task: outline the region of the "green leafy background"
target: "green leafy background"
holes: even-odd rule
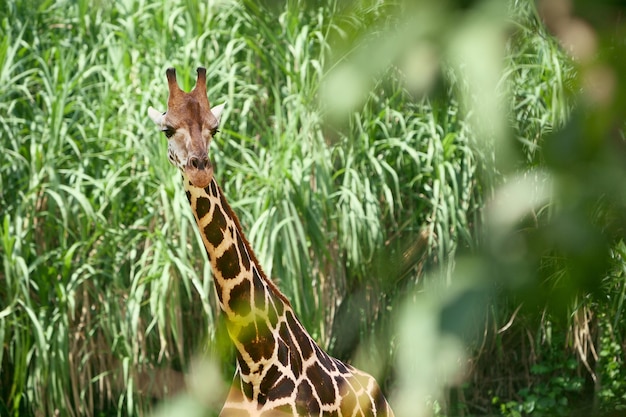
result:
[[[624,229],[626,148],[624,142],[625,67],[623,9],[618,2],[518,1],[273,1],[4,0],[0,1],[0,416],[218,415],[234,369],[234,354],[217,307],[210,270],[176,170],[167,163],[165,141],[147,117],[148,105],[164,110],[167,96],[164,68],[175,66],[182,89],[194,86],[196,66],[207,66],[209,100],[228,103],[210,153],[219,180],[265,270],[287,296],[308,331],[328,352],[377,376],[398,416],[571,416],[626,412],[624,301],[626,297]]]

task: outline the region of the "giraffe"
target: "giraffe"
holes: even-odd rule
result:
[[[150,107],[147,112],[168,139],[168,156],[171,163],[180,169],[186,194],[199,229],[212,270],[215,288],[221,309],[226,318],[228,332],[237,352],[236,370],[231,387],[220,415],[225,417],[236,416],[363,416],[394,416],[374,377],[330,356],[318,346],[299,321],[288,300],[265,274],[245,237],[237,217],[229,205],[213,174],[213,168],[208,156],[209,143],[217,132],[224,104],[210,108],[206,92],[206,69],[201,67],[197,69],[197,81],[192,91],[187,93],[179,88],[174,67],[166,70],[169,92],[167,111],[162,113]]]

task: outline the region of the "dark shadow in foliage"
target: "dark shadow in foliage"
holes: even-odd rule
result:
[[[376,339],[371,341],[381,356],[375,363],[384,365],[377,376],[383,392],[388,392],[393,379],[392,361],[389,356],[388,340],[392,340],[394,329],[392,314],[396,312],[392,306],[397,306],[405,295],[405,290],[418,284],[413,280],[422,275],[427,248],[428,236],[425,231],[416,235],[411,234],[407,237],[393,239],[378,253],[374,255],[371,267],[374,280],[356,279],[347,280],[351,285],[333,317],[331,333],[333,337],[329,351],[332,356],[349,363],[355,358],[359,346],[363,346],[366,339],[374,335]],[[371,286],[373,282],[378,284],[375,288]]]

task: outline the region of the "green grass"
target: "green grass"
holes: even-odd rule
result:
[[[540,24],[533,6],[526,2],[482,2],[470,7],[367,1],[351,2],[158,1],[120,0],[115,2],[17,0],[0,6],[0,415],[140,415],[151,411],[163,388],[174,390],[179,373],[201,369],[201,383],[191,383],[191,394],[170,402],[172,413],[203,412],[196,398],[210,398],[209,409],[220,410],[220,391],[232,376],[234,356],[218,313],[209,267],[176,171],[166,160],[166,144],[147,117],[148,106],[166,110],[165,68],[175,65],[182,88],[192,88],[197,65],[208,67],[208,94],[212,104],[227,103],[219,133],[210,149],[216,173],[267,274],[279,284],[312,336],[333,354],[375,373],[396,405],[398,415],[411,415],[416,402],[441,413],[499,409],[511,413],[531,403],[530,393],[563,388],[544,374],[525,375],[510,358],[530,367],[544,359],[557,370],[560,351],[572,353],[579,345],[559,346],[545,335],[552,324],[562,340],[593,319],[559,325],[559,313],[602,312],[604,333],[596,347],[604,352],[598,372],[618,380],[623,371],[618,354],[624,328],[618,317],[623,307],[623,243],[618,243],[624,192],[606,185],[623,172],[615,160],[586,159],[574,152],[561,161],[546,143],[569,143],[571,129],[598,129],[590,134],[605,146],[601,120],[569,117],[582,108],[575,93],[581,73]],[[545,178],[556,187],[547,204],[515,211],[502,189],[525,192],[526,178]],[[498,333],[521,304],[539,291],[540,321],[531,307],[509,332]],[[540,383],[536,391],[501,391],[497,376],[518,382],[520,374]],[[484,208],[489,203],[519,214],[496,231]],[[623,386],[615,382],[601,391],[606,404],[619,407]],[[461,388],[461,363],[471,363],[477,379]],[[603,300],[575,269],[601,280]],[[591,256],[581,259],[575,243],[591,238],[598,245],[582,246]],[[485,47],[482,41],[503,36],[507,48]],[[522,338],[536,331],[539,336],[531,349]],[[480,79],[483,64],[496,76]],[[583,370],[583,357],[577,357],[575,371]],[[208,385],[214,394],[192,391]]]

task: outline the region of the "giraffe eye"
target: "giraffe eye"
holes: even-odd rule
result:
[[[176,130],[173,127],[169,126],[165,126],[162,130],[162,131],[168,139],[172,137],[175,133]]]

